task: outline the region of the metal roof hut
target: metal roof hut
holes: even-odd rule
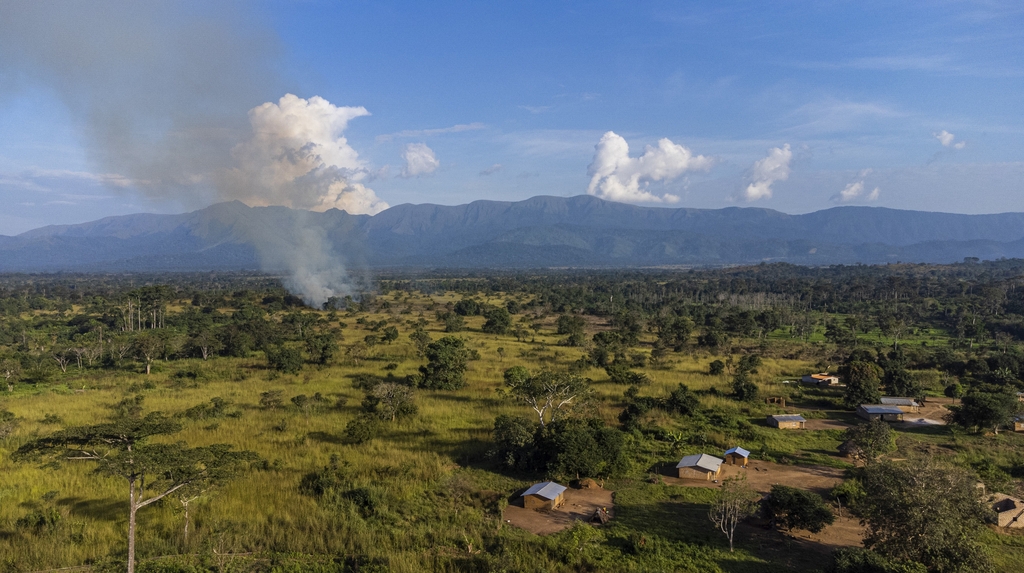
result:
[[[801,415],[770,415],[766,417],[768,425],[780,429],[805,429],[806,420]]]
[[[702,479],[710,481],[716,479],[721,471],[722,459],[702,453],[684,457],[676,466],[679,478]]]
[[[739,446],[726,450],[724,454],[725,462],[734,465],[740,465],[745,467],[747,465],[750,452]]]
[[[1015,432],[1024,432],[1024,416],[1020,416],[1013,419],[1013,428]]]
[[[904,411],[898,407],[894,406],[861,404],[857,409],[857,415],[862,418],[868,420],[880,419],[884,421],[903,421]]]
[[[554,509],[564,503],[564,493],[567,488],[554,482],[549,482],[536,483],[528,489],[522,494],[523,504],[526,509]]]

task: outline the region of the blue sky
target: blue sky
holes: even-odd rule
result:
[[[797,213],[849,204],[970,213],[1024,211],[1024,12],[1020,2],[508,2],[307,2],[130,4],[118,2],[32,4],[0,0],[0,234],[14,234],[46,224],[71,223],[138,211],[181,212],[223,200],[372,212],[401,203],[458,204],[480,199],[517,200],[540,194],[567,196],[585,193],[652,206],[715,208],[744,205]]]

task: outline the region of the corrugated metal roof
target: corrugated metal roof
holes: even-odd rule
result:
[[[777,421],[782,422],[807,422],[802,416],[798,415],[770,415],[769,417]]]
[[[696,454],[684,457],[676,466],[678,468],[691,467],[695,467],[712,472],[718,471],[724,460],[707,454]]]
[[[749,457],[750,453],[749,451],[741,447],[734,447],[725,451],[725,455],[728,455],[734,453],[738,454],[743,457]]]
[[[869,414],[903,414],[904,412],[897,407],[885,405],[862,405],[859,407]]]
[[[907,406],[916,407],[920,405],[913,399],[905,397],[882,397],[879,402],[884,405],[899,406]]]
[[[545,499],[554,500],[568,488],[551,481],[538,483],[530,487],[522,496],[532,495],[536,495]]]

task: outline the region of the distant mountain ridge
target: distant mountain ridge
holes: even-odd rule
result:
[[[746,264],[764,261],[783,261],[809,265],[895,262],[955,262],[971,256],[982,258],[1024,257],[1024,213],[967,215],[862,207],[837,207],[798,216],[761,208],[689,209],[650,208],[606,201],[591,196],[563,197],[540,196],[517,202],[480,201],[454,206],[400,204],[374,216],[352,215],[338,209],[320,213],[277,207],[249,207],[235,200],[179,215],[140,214],[106,218],[83,224],[42,227],[13,237],[0,236],[0,272],[100,271],[183,271],[257,269],[268,245],[298,245],[311,234],[335,247],[349,265],[376,267],[606,267]]]

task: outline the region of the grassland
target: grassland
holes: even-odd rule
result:
[[[19,386],[14,394],[0,396],[0,408],[13,412],[19,421],[14,433],[0,442],[0,571],[21,572],[114,562],[125,550],[126,507],[124,482],[96,475],[87,463],[32,464],[12,462],[10,454],[21,444],[65,426],[93,423],[124,396],[143,395],[146,411],[180,412],[219,396],[229,403],[225,417],[184,421],[184,430],[168,438],[197,446],[222,443],[257,453],[262,460],[239,478],[201,498],[194,514],[194,534],[184,543],[182,506],[172,498],[142,511],[138,553],[152,571],[175,560],[225,571],[425,571],[573,571],[814,571],[826,561],[822,553],[787,554],[788,538],[774,532],[743,530],[735,553],[729,553],[723,536],[714,534],[706,515],[712,492],[702,488],[672,488],[651,477],[658,465],[698,451],[716,452],[739,442],[763,460],[848,467],[835,453],[842,437],[839,430],[782,432],[766,428],[763,416],[783,409],[758,403],[744,405],[728,397],[728,377],[707,375],[708,362],[721,357],[699,352],[672,353],[662,365],[644,370],[652,382],[641,393],[660,397],[682,383],[698,393],[706,415],[697,420],[654,411],[647,421],[667,431],[661,439],[637,433],[626,435],[632,466],[627,475],[606,484],[616,492],[617,517],[595,540],[578,547],[571,531],[543,538],[504,525],[499,511],[515,492],[540,477],[502,473],[487,456],[495,416],[531,412],[498,394],[505,368],[566,369],[582,355],[582,350],[560,346],[553,315],[516,315],[513,319],[539,324],[526,340],[481,332],[483,317],[467,317],[467,330],[459,334],[481,357],[469,363],[466,388],[456,391],[416,391],[417,415],[385,426],[366,444],[347,444],[342,431],[360,412],[364,393],[352,385],[357,374],[407,376],[423,363],[408,335],[414,322],[424,317],[434,340],[444,335],[431,310],[458,298],[449,295],[387,295],[388,311],[357,315],[369,321],[387,320],[403,331],[396,343],[374,346],[367,358],[355,361],[341,353],[329,367],[306,366],[297,376],[270,370],[260,352],[249,357],[157,361],[149,377],[139,367],[115,371],[70,369],[51,385]],[[755,377],[764,393],[787,397],[791,410],[813,417],[852,421],[850,414],[838,408],[837,394],[778,384],[820,366],[800,349],[815,342],[769,339],[735,344],[735,358],[755,349],[767,356]],[[339,466],[352,487],[372,491],[376,504],[371,515],[347,500],[319,501],[298,492],[302,475],[331,464]],[[610,383],[602,369],[585,370],[598,397],[592,413],[614,426],[624,405],[623,386]],[[957,454],[967,462],[992,448],[1010,457],[1024,445],[1019,435],[988,438],[961,437]],[[984,540],[1001,566],[1021,566],[1022,539],[991,534]],[[942,447],[950,440],[949,429],[931,429],[900,434],[902,449]],[[352,315],[338,314],[333,325],[342,329],[342,351],[368,334]],[[340,406],[313,413],[300,411],[287,399],[318,392]],[[47,510],[60,515],[57,525],[36,530],[18,524],[26,515]],[[260,408],[260,394],[274,389],[283,392],[285,406],[273,409]],[[468,496],[451,495],[453,479],[470,484]],[[591,320],[588,334],[608,326]],[[507,297],[493,295],[486,302],[501,304]]]

